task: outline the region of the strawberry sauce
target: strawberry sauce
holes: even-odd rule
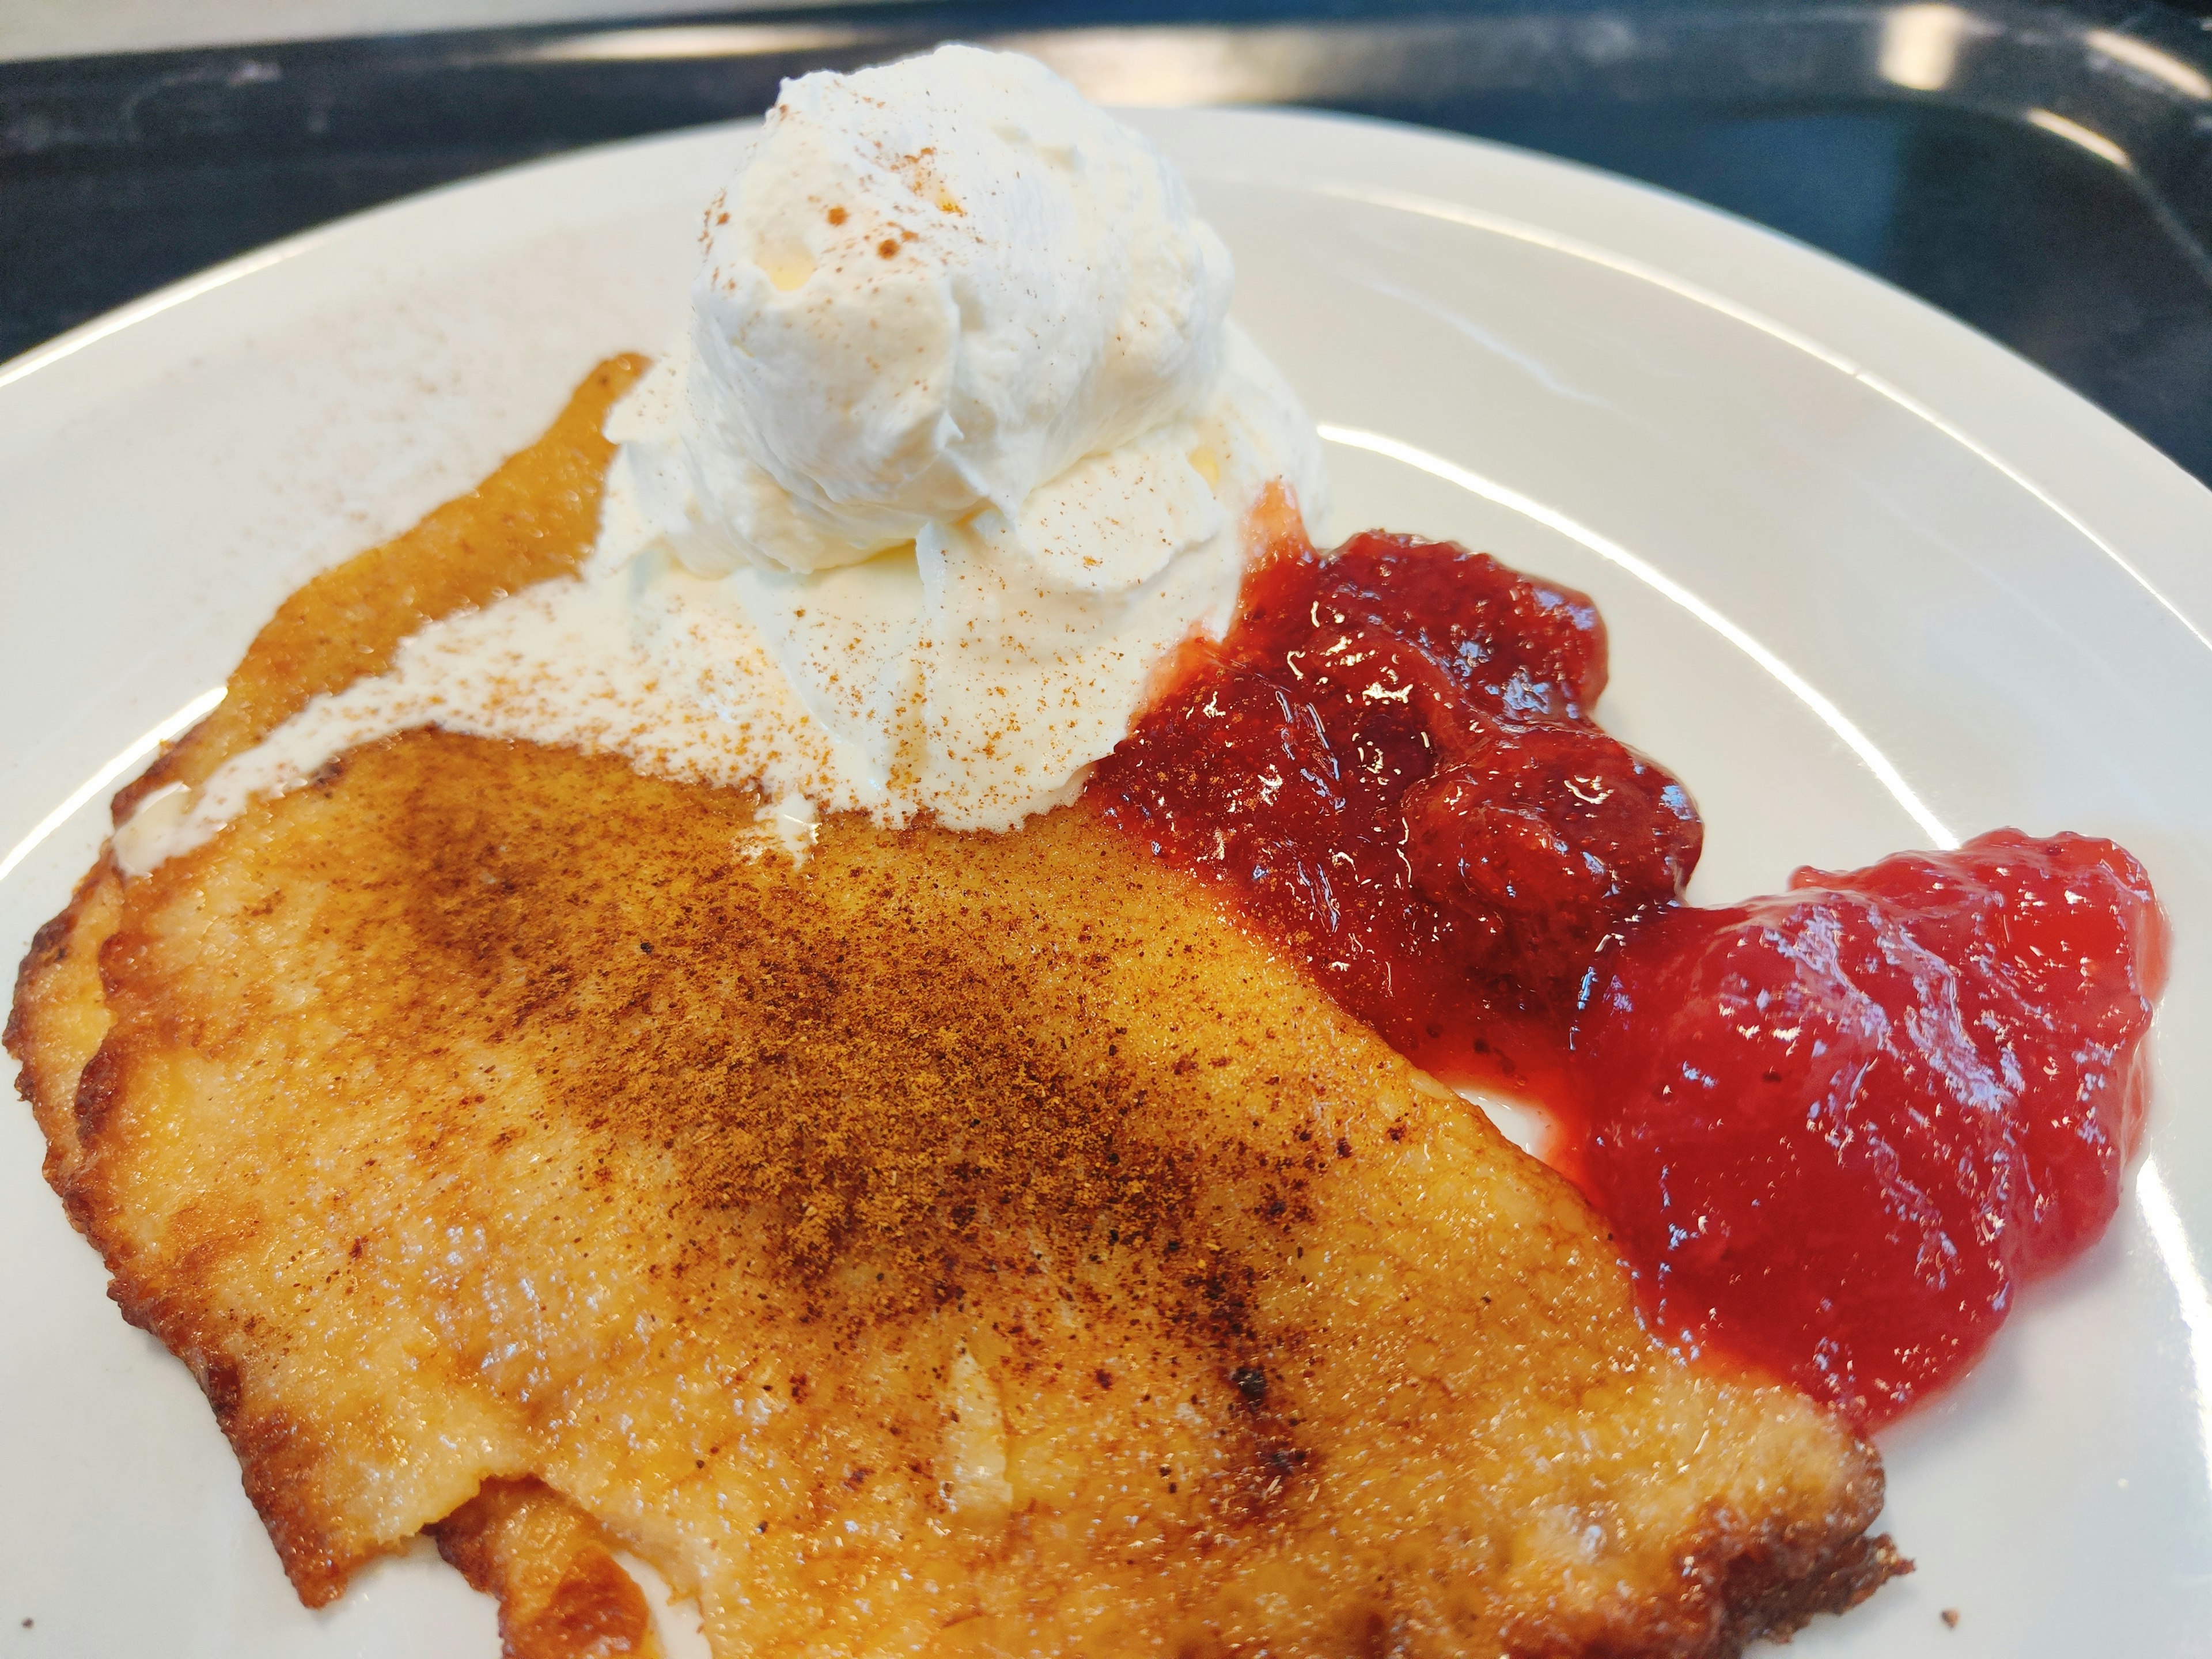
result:
[[[1707,910],[1680,902],[1703,838],[1694,805],[1676,779],[1600,730],[1589,713],[1607,679],[1604,625],[1587,597],[1450,544],[1368,533],[1326,555],[1287,537],[1249,574],[1229,635],[1187,647],[1168,686],[1091,778],[1085,799],[1164,857],[1213,883],[1305,962],[1334,998],[1414,1060],[1452,1082],[1502,1086],[1540,1103],[1563,1127],[1550,1155],[1610,1221],[1655,1328],[1672,1341],[1785,1377],[1866,1425],[1885,1421],[1972,1364],[2009,1308],[2016,1285],[2077,1255],[2109,1222],[2143,1121],[2144,1037],[2165,966],[2163,921],[2142,866],[2110,842],[1995,831],[1951,854],[1904,854],[1847,875],[1799,871],[1787,894]]]

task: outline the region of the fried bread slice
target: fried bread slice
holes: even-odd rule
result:
[[[198,848],[126,884],[105,860],[25,960],[8,1039],[49,1143],[48,1176],[109,1266],[118,1303],[194,1368],[240,1457],[246,1486],[304,1600],[328,1601],[357,1566],[430,1527],[473,1582],[500,1595],[509,1650],[533,1658],[650,1650],[643,1614],[613,1587],[611,1539],[696,1598],[716,1652],[1725,1653],[1866,1595],[1901,1564],[1866,1531],[1881,1502],[1874,1452],[1792,1390],[1698,1372],[1649,1338],[1602,1231],[1574,1191],[1363,1030],[1208,896],[1079,809],[994,837],[830,821],[805,866],[762,848],[751,796],[641,777],[616,760],[423,730],[363,748]],[[446,558],[477,548],[473,592],[500,586],[481,538],[451,535]],[[382,549],[334,575],[373,603]],[[167,763],[184,779],[215,750],[204,727]],[[586,474],[595,421],[556,437]]]

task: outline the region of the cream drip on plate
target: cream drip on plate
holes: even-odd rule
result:
[[[615,407],[606,429],[616,443],[597,545],[580,572],[427,625],[402,644],[388,672],[320,697],[189,794],[152,797],[115,838],[118,862],[134,874],[207,839],[253,799],[293,788],[345,749],[418,726],[618,754],[650,774],[761,790],[764,842],[802,854],[819,811],[864,811],[890,824],[927,815],[952,829],[1002,831],[1075,795],[1089,766],[1127,733],[1156,668],[1188,636],[1226,629],[1247,559],[1247,518],[1274,482],[1312,514],[1324,489],[1317,434],[1285,382],[1227,315],[1231,260],[1157,150],[1031,60],[956,46],[890,67],[790,82],[750,153],[708,211],[691,332]]]

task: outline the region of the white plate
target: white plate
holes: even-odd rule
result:
[[[2147,860],[2171,911],[2178,939],[2149,1152],[2111,1236],[2060,1279],[2037,1288],[1965,1386],[1885,1435],[1892,1528],[1919,1572],[1799,1638],[1801,1654],[1881,1656],[2202,1655],[2212,1625],[2212,1318],[2204,1281],[2212,1214],[2212,496],[2106,416],[2004,351],[1911,300],[1791,243],[1670,198],[1531,155],[1382,126],[1279,114],[1169,112],[1139,118],[1182,166],[1240,263],[1239,312],[1334,438],[1338,532],[1374,522],[1464,539],[1593,592],[1610,621],[1616,671],[1603,718],[1690,781],[1710,825],[1702,897],[1773,888],[1797,862],[1838,866],[2000,823],[2111,834]],[[699,214],[738,143],[726,128],[581,155],[449,190],[347,222],[170,289],[0,370],[0,849],[18,844],[114,757],[222,678],[274,605],[313,570],[406,524],[537,433],[596,357],[674,337]],[[210,1416],[183,1369],[114,1316],[98,1265],[38,1180],[39,1138],[22,1111],[0,1112],[0,1650],[15,1654],[492,1656],[491,1606],[419,1557],[372,1571],[334,1610],[310,1615],[292,1600]],[[88,803],[25,850],[0,884],[0,953],[14,957],[94,854],[103,823]]]

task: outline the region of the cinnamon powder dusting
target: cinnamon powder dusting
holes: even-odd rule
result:
[[[1182,1339],[1218,1349],[1220,1379],[1297,1340],[1279,1330],[1262,1341],[1249,1312],[1255,1246],[1279,1259],[1310,1215],[1307,1188],[1344,1141],[1278,1119],[1282,1079],[1261,1086],[1237,1132],[1224,1135],[1214,1097],[1237,1079],[1238,1053],[1195,1048],[1165,1057],[1125,1048],[1127,1030],[1065,1010],[1071,984],[1119,951],[1154,950],[1171,974],[1171,944],[1098,926],[1039,961],[1002,922],[975,935],[947,924],[1002,909],[1000,894],[915,890],[915,867],[946,882],[975,881],[994,863],[963,837],[842,829],[802,868],[739,849],[758,803],[739,792],[685,790],[635,777],[615,762],[544,761],[540,751],[422,733],[356,758],[325,789],[384,793],[403,775],[405,805],[377,812],[393,834],[392,891],[404,893],[409,949],[437,1006],[473,1006],[556,1049],[555,1109],[601,1127],[613,1146],[659,1150],[672,1161],[682,1216],[672,1233],[696,1257],[741,1237],[803,1320],[848,1335],[957,1306],[1006,1276],[1069,1278],[1097,1317],[1133,1300],[1169,1310]],[[580,841],[531,833],[558,802],[538,798],[570,775],[590,783],[590,828]],[[646,866],[614,882],[617,847]]]

